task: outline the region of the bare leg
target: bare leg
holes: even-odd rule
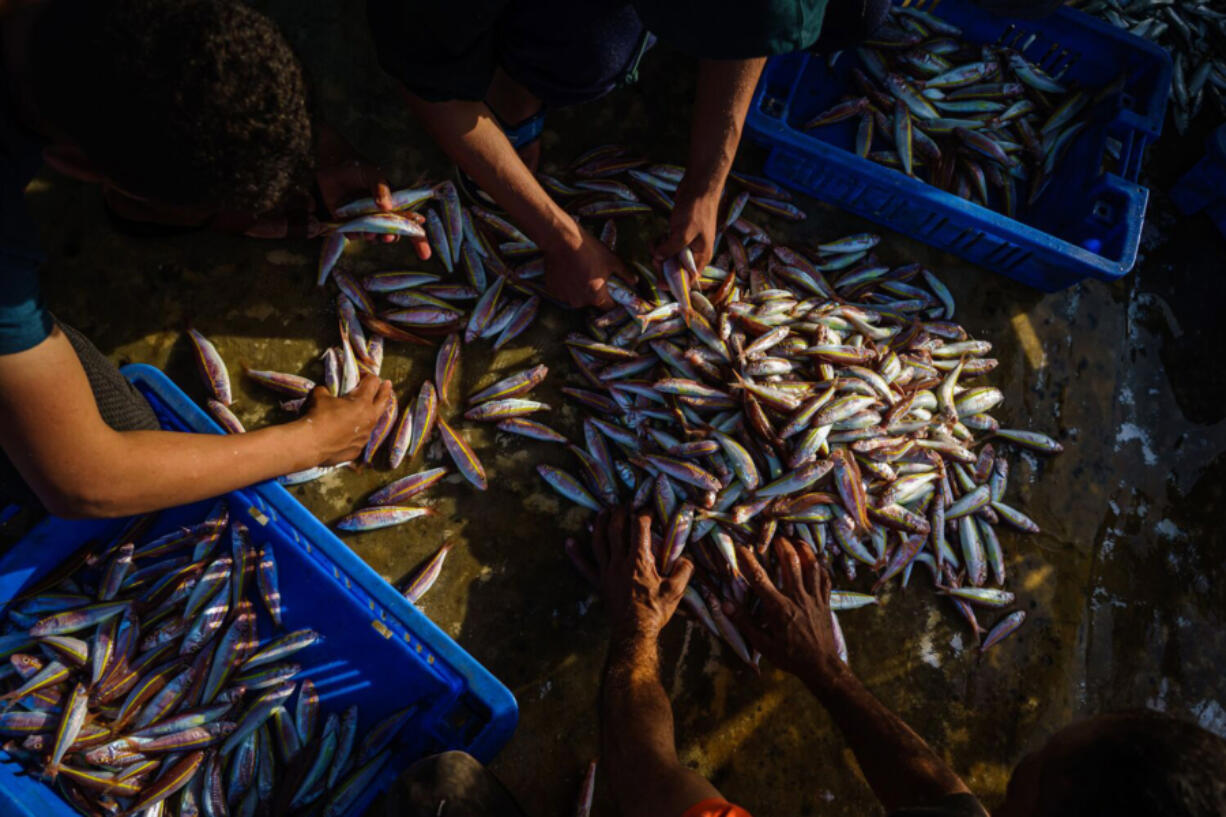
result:
[[[541,100],[499,68],[495,72],[493,79],[487,92],[485,102],[504,124],[510,126],[515,126],[538,113],[542,106]],[[518,149],[518,153],[525,164],[534,174],[538,168],[541,154],[539,138]]]

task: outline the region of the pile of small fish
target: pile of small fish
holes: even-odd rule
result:
[[[850,96],[801,125],[804,131],[826,127],[855,117],[858,121],[854,150],[860,156],[924,180],[930,184],[1015,218],[1023,206],[1032,206],[1046,190],[1074,139],[1086,126],[1088,117],[1100,103],[1121,91],[1123,78],[1096,92],[1071,88],[1058,77],[1051,77],[1008,45],[973,45],[960,40],[962,30],[927,11],[893,5],[891,18],[874,33],[872,39],[855,49],[859,64],[850,70],[854,85]]]
[[[916,264],[890,268],[874,254],[879,237],[863,233],[797,250],[777,243],[750,217],[754,211],[795,221],[805,217],[786,192],[768,180],[733,171],[713,264],[700,271],[687,251],[665,263],[660,273],[636,262],[638,285],[609,281],[614,308],[589,320],[587,334],[571,334],[565,342],[581,384],[562,388],[567,397],[593,414],[582,421],[583,446],[532,418],[551,407],[526,397],[549,373],[543,365],[518,372],[468,398],[464,419],[498,423],[499,430],[566,446],[580,463],[579,476],[541,462],[538,473],[557,492],[592,511],[629,501],[655,513],[663,568],[687,552],[701,568],[686,596],[687,608],[749,663],[755,660],[718,602],[747,592],[733,545],[753,545],[763,554],[776,531],[802,541],[851,583],[865,569],[878,574],[871,593],[840,589],[833,597],[837,611],[870,605],[894,578],[904,583],[920,563],[980,636],[979,609],[1011,606],[997,524],[1037,532],[1035,523],[1005,501],[1008,445],[1052,453],[1061,446],[1038,432],[1003,429],[987,414],[1004,399],[999,389],[974,383],[995,367],[988,342],[974,340],[953,321],[954,299],[933,273]],[[493,211],[460,205],[450,182],[393,193],[399,212],[375,212],[371,199],[353,203],[325,241],[317,282],[337,284],[340,344],[323,355],[324,383],[336,394],[355,386],[361,370],[379,371],[383,339],[419,344],[441,335],[433,378],[420,384],[411,408],[392,405],[373,433],[363,459],[370,464],[382,448],[392,468],[414,461],[436,430],[459,472],[477,489],[486,489],[485,469],[463,437],[442,417],[463,345],[487,340],[499,348],[528,326],[545,294],[535,282],[543,267],[538,248]],[[562,176],[538,174],[542,185],[579,219],[601,219],[600,238],[615,250],[619,218],[668,212],[685,168],[635,158],[620,146],[608,145],[584,153]],[[445,273],[394,270],[355,278],[340,263],[351,235],[366,232],[427,237]],[[337,525],[352,532],[397,524],[430,512],[408,502],[447,475],[437,466],[395,479]],[[248,370],[248,376],[300,402],[316,383],[296,375]],[[436,578],[450,546],[445,544],[411,577],[406,595],[415,602]],[[1017,629],[1025,615],[1018,610],[998,621],[981,643],[984,650]],[[215,370],[225,364],[197,341],[202,371],[218,402]],[[1064,134],[1083,103],[1075,103],[1052,133]],[[329,470],[313,469],[284,479],[299,483]],[[575,565],[590,576],[590,563],[574,548]],[[460,261],[466,283],[447,281]],[[982,80],[1001,69],[978,66]]]
[[[748,663],[756,660],[721,608],[721,599],[743,599],[748,588],[733,546],[753,546],[764,557],[776,532],[807,543],[822,561],[853,582],[863,569],[877,573],[872,594],[839,589],[832,598],[835,611],[863,607],[896,578],[904,584],[919,563],[980,636],[977,608],[1008,608],[1015,599],[1005,588],[1005,561],[996,524],[1036,533],[1038,525],[1005,501],[1009,460],[989,439],[1049,454],[1061,450],[1059,443],[1038,432],[1004,429],[988,413],[1004,399],[999,389],[975,383],[996,366],[990,343],[973,339],[952,319],[956,304],[939,278],[916,263],[892,268],[873,254],[879,236],[861,233],[799,250],[776,243],[742,214],[748,197],[763,199],[770,213],[787,204],[787,193],[766,180],[738,175],[740,194],[730,194],[721,238],[727,249],[702,271],[687,250],[664,263],[660,275],[640,264],[637,289],[612,279],[607,286],[617,306],[589,322],[587,334],[571,334],[565,341],[584,386],[561,390],[592,414],[583,420],[583,443],[567,445],[579,464],[578,476],[544,463],[537,470],[554,491],[593,511],[627,502],[653,513],[661,568],[666,571],[684,552],[700,567],[686,594],[687,608]],[[1026,615],[1018,610],[997,621],[981,642],[984,650],[1016,630]],[[593,580],[591,563],[579,549],[570,551],[578,569]]]
[[[523,332],[533,322],[540,304],[539,288],[530,281],[544,274],[540,260],[512,274],[504,260],[529,258],[540,255],[537,246],[496,212],[477,206],[462,207],[454,183],[446,181],[432,187],[397,191],[392,198],[398,210],[410,211],[437,200],[439,207],[426,209],[424,218],[412,212],[378,212],[372,199],[364,199],[339,208],[337,215],[351,220],[335,225],[324,242],[316,284],[323,286],[330,277],[361,320],[346,321],[342,313],[342,336],[349,333],[358,356],[362,323],[373,333],[392,340],[429,345],[422,335],[440,335],[462,328],[465,344],[488,338],[498,350]],[[444,282],[439,274],[407,271],[390,271],[366,276],[360,283],[336,268],[353,234],[373,234],[428,238],[435,256],[449,275],[462,266],[467,284]],[[503,297],[506,284],[526,297]],[[378,309],[375,298],[386,300],[387,309]],[[471,311],[460,305],[474,301]]]
[[[272,545],[256,546],[242,522],[230,520],[226,503],[221,500],[203,522],[147,539],[154,516],[135,517],[109,545],[86,547],[8,605],[0,632],[0,688],[0,733],[8,756],[54,787],[82,814],[244,816],[311,812],[332,817],[345,813],[364,793],[389,758],[389,744],[411,717],[411,709],[395,714],[359,739],[357,706],[328,715],[321,729],[319,697],[311,680],[294,681],[303,668],[290,658],[322,639],[308,628],[260,640],[257,619],[266,617],[276,631],[283,628],[283,609]]]
[[[1179,133],[1186,132],[1189,122],[1197,116],[1209,97],[1216,103],[1219,116],[1226,117],[1226,8],[1209,0],[1132,0],[1128,3],[1117,0],[1080,0],[1069,4],[1082,11],[1098,16],[1132,33],[1150,40],[1165,48],[1173,57],[1171,91],[1173,120]]]

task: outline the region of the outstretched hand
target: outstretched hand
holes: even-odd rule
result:
[[[392,393],[391,383],[369,374],[362,377],[357,388],[343,396],[333,397],[325,387],[319,386],[312,391],[306,412],[299,422],[309,429],[317,455],[318,465],[331,465],[348,462],[359,457],[368,442],[373,428],[386,409]]]
[[[831,580],[828,572],[805,546],[796,547],[785,537],[777,537],[772,544],[781,569],[783,588],[777,589],[751,549],[741,547],[737,548],[738,561],[751,587],[761,603],[757,615],[751,614],[747,606],[725,602],[725,610],[753,647],[782,669],[795,674],[807,683],[818,683],[846,670],[839,658],[830,605]]]
[[[600,591],[608,611],[614,636],[644,636],[652,639],[656,638],[675,612],[693,570],[693,563],[685,557],[678,558],[668,575],[661,577],[652,543],[650,514],[642,514],[631,519],[626,508],[620,507],[610,512],[604,510],[597,519],[593,533],[593,548],[600,574]]]

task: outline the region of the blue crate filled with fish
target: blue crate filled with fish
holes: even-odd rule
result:
[[[1079,12],[1063,8],[1038,21],[997,17],[965,0],[895,4],[885,25],[864,45],[833,55],[791,54],[770,59],[755,95],[746,124],[756,140],[770,149],[764,168],[770,178],[1037,288],[1054,292],[1087,277],[1110,281],[1126,275],[1135,263],[1149,192],[1138,182],[1146,149],[1161,133],[1171,74],[1170,58],[1162,48]]]
[[[438,751],[460,748],[488,761],[511,736],[518,715],[514,698],[502,684],[364,563],[279,485],[267,482],[219,498],[130,519],[78,521],[46,518],[0,560],[0,696],[5,702],[0,714],[0,814],[45,817],[106,813],[253,814],[359,815],[412,761]],[[166,429],[217,433],[221,430],[158,370],[138,364],[124,372],[151,403]]]

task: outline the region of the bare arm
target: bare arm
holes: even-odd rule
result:
[[[642,516],[628,523],[624,509],[618,509],[610,519],[598,519],[593,546],[601,569],[601,587],[611,620],[612,638],[601,691],[601,765],[612,781],[620,815],[674,817],[700,801],[720,796],[718,790],[702,776],[683,766],[676,753],[672,708],[659,679],[658,634],[675,610],[694,567],[687,559],[678,560],[671,575],[662,578],[658,574],[651,545],[650,516]]]
[[[908,806],[930,805],[949,795],[971,792],[968,787],[923,738],[876,698],[844,664],[841,670],[803,679],[827,710],[851,747],[860,767],[878,799],[888,811]]]
[[[701,60],[691,127],[689,158],[686,173],[678,188],[669,234],[656,250],[657,260],[663,260],[689,245],[700,270],[711,260],[716,235],[719,230],[718,214],[720,198],[739,145],[745,119],[756,84],[765,63],[765,57],[741,60]]]
[[[928,744],[901,719],[881,703],[837,656],[829,603],[831,583],[829,575],[804,545],[795,546],[781,537],[773,545],[782,569],[783,589],[776,589],[750,549],[738,548],[739,561],[762,605],[756,621],[743,609],[729,609],[753,646],[782,668],[796,674],[821,701],[851,747],[870,786],[887,811],[932,804],[951,794],[969,793],[968,787]]]
[[[457,100],[431,103],[406,91],[409,104],[442,149],[488,194],[506,211],[511,221],[539,246],[545,255],[548,285],[561,299],[575,306],[590,304],[605,305],[609,302],[604,290],[604,281],[611,273],[624,274],[624,266],[607,248],[587,232],[548,195],[514,149],[484,102]]]
[[[238,435],[191,434],[156,431],[119,432],[110,428],[99,414],[87,377],[68,339],[57,327],[47,339],[30,350],[0,357],[0,445],[44,505],[56,515],[79,517],[114,517],[150,511],[207,498],[260,481],[321,464],[347,461],[359,453],[390,392],[390,385],[368,377],[352,395],[338,399],[316,393],[311,410],[300,420]]]

